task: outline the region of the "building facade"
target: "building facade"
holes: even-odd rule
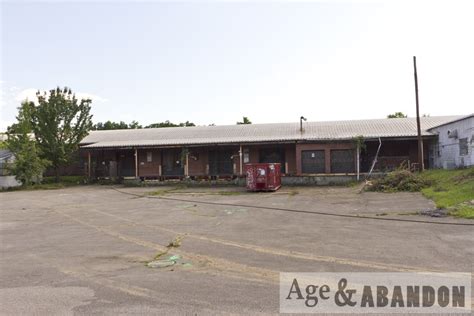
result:
[[[82,158],[85,172],[90,178],[130,178],[153,179],[186,178],[205,179],[243,177],[245,164],[267,162],[280,163],[283,176],[356,175],[367,173],[372,167],[376,171],[390,171],[404,164],[408,166],[418,163],[416,119],[410,118],[325,122],[306,122],[302,125],[295,123],[263,124],[223,126],[207,126],[101,131],[93,131],[82,141],[80,154]],[[460,117],[427,117],[422,119],[422,134],[424,142],[425,165],[429,167],[431,159],[429,149],[436,140],[437,135],[427,130]]]
[[[432,165],[436,168],[440,168],[449,169],[467,167],[474,165],[474,114],[442,124],[431,129],[429,131],[437,135],[436,141],[432,144],[431,149]]]

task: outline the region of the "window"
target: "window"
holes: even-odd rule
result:
[[[302,172],[308,174],[321,173],[325,173],[325,150],[307,150],[301,152]]]
[[[250,162],[249,149],[247,148],[243,150],[243,163],[248,163]]]
[[[468,155],[468,143],[467,138],[462,138],[464,139],[459,139],[459,155],[461,156]]]
[[[152,162],[152,152],[150,151],[151,152],[147,152],[147,157],[146,155],[147,159],[147,162]]]

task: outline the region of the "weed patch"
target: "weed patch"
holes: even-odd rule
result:
[[[228,196],[236,195],[240,195],[244,193],[243,192],[237,191],[220,191],[216,193],[219,195]]]
[[[415,192],[419,191],[422,189],[431,185],[432,181],[423,177],[419,174],[412,173],[408,170],[397,170],[387,174],[387,175],[381,178],[373,180],[371,185],[365,189],[369,191],[390,192],[402,192],[400,191]]]
[[[437,208],[446,211],[448,215],[465,218],[474,219],[474,167],[466,169],[452,170],[428,170],[421,173],[412,173],[407,170],[399,170],[389,173],[384,177],[373,181],[371,185],[365,189],[371,191],[387,192],[408,191],[412,192],[421,191],[424,196],[431,199],[435,202]]]

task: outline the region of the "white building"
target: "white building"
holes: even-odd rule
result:
[[[5,150],[1,149],[0,152],[0,189],[2,189],[19,186],[21,185],[21,182],[17,181],[14,175],[9,174],[8,170],[7,169],[7,165],[13,163],[15,159],[14,155],[8,150]]]
[[[466,116],[429,129],[430,132],[438,135],[438,140],[431,148],[430,163],[431,167],[449,169],[466,167],[474,165],[474,114]]]

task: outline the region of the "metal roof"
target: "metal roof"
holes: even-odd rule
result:
[[[447,125],[450,124],[460,121],[472,118],[474,117],[474,113],[473,113],[466,116],[462,116],[458,117],[453,120],[448,121],[432,127],[427,130],[430,131],[441,126]]]
[[[256,124],[240,125],[214,126],[179,127],[96,131],[92,131],[81,143],[83,148],[128,147],[153,146],[192,145],[238,143],[271,142],[298,141],[318,141],[345,140],[360,136],[365,138],[412,137],[417,135],[416,118],[394,118],[392,119],[381,119],[338,121],[303,122],[304,132],[300,133],[299,122],[289,123]],[[422,134],[426,136],[433,135],[428,129],[453,120],[458,119],[463,116],[442,116],[437,117],[421,117]]]

